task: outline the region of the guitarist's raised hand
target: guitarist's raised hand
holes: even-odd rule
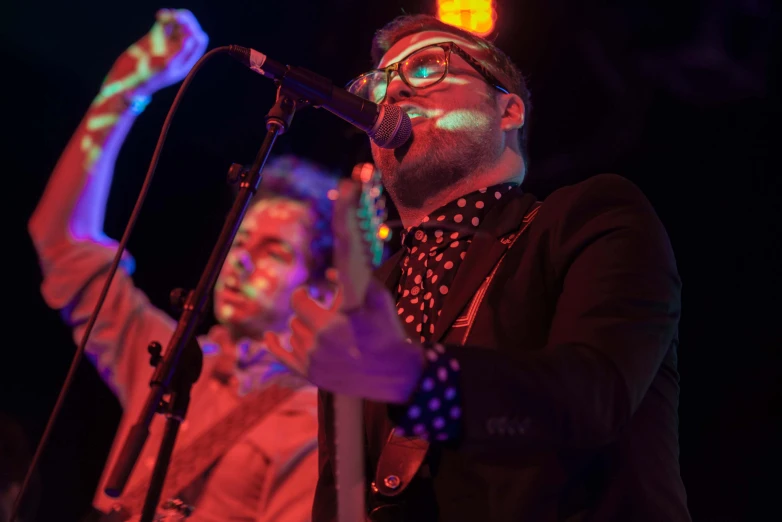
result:
[[[337,313],[342,302],[342,293],[339,288],[335,269],[328,269],[326,278],[337,286],[335,293],[329,304],[325,305],[311,298],[305,286],[297,288],[291,295],[291,305],[294,315],[289,323],[291,335],[286,349],[286,344],[276,332],[265,332],[264,339],[268,350],[284,365],[293,372],[303,377],[307,377],[310,353],[313,347],[313,340],[312,327],[307,324],[320,326],[325,325],[330,318]],[[309,323],[305,323],[301,317],[305,318]]]
[[[320,388],[332,392],[383,402],[400,404],[406,402],[416,388],[424,367],[424,354],[421,346],[407,342],[392,299],[387,290],[375,280],[371,280],[362,306],[346,313],[325,309],[302,290],[293,296],[293,305],[296,315],[292,323],[291,351],[285,350],[275,336],[269,335],[266,340],[270,350],[287,365]]]
[[[339,281],[339,301],[327,308],[319,304],[302,289],[294,293],[291,304],[296,316],[291,322],[291,350],[285,350],[277,337],[271,334],[265,337],[268,347],[282,362],[320,388],[333,393],[390,403],[405,403],[414,391],[425,366],[423,347],[407,342],[390,292],[372,277],[371,242],[366,239],[375,237],[371,223],[365,218],[373,213],[362,207],[362,185],[357,181],[343,180],[340,184],[332,222],[335,243],[333,255]]]

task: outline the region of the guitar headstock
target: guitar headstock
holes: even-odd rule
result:
[[[385,252],[385,242],[390,238],[390,232],[385,223],[387,216],[384,193],[379,173],[371,163],[361,163],[354,166],[350,180],[342,180],[339,185],[338,196],[335,202],[334,218],[332,224],[335,238],[334,261],[343,289],[343,309],[349,310],[361,305],[374,268],[378,267],[383,261]]]
[[[386,200],[379,173],[371,163],[362,163],[355,166],[352,173],[352,179],[361,184],[361,192],[357,212],[359,227],[364,233],[373,269],[379,267],[384,260],[385,250],[385,244],[390,238],[390,230],[385,223],[387,216]]]

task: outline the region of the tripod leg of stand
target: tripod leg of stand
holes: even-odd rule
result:
[[[172,415],[166,419],[165,431],[162,440],[145,500],[140,521],[143,522],[153,522],[156,513],[160,502],[160,498],[179,429],[181,423],[180,419]]]

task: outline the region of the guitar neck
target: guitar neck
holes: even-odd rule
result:
[[[337,490],[338,522],[364,522],[366,514],[365,503],[365,487],[362,399],[337,393],[334,397],[336,462],[335,470]]]
[[[380,231],[385,215],[384,201],[378,173],[371,164],[358,164],[353,171],[353,181],[360,183],[361,191],[357,202],[348,199],[338,201],[341,211],[335,213],[335,236],[341,238],[333,253],[343,292],[342,310],[351,310],[360,307],[363,303],[374,270],[382,261],[384,244]],[[361,398],[337,394],[334,395],[335,438],[335,474],[337,494],[338,522],[366,522],[365,498],[366,486],[364,456],[363,404]]]

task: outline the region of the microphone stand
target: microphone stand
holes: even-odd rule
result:
[[[251,169],[240,174],[240,188],[196,288],[187,295],[179,321],[163,356],[160,356],[160,346],[157,342],[150,343],[151,363],[155,368],[150,384],[151,389],[135,424],[128,433],[119,456],[111,471],[104,492],[115,499],[121,495],[149,434],[149,426],[155,413],[164,413],[167,418],[163,437],[145,499],[141,522],[152,522],[157,508],[179,428],[186,414],[190,399],[190,389],[200,375],[203,355],[199,345],[194,339],[194,332],[201,320],[211,291],[251,200],[257,191],[262,179],[262,171],[277,138],[289,128],[297,107],[304,107],[310,104],[283,88],[278,85],[277,100],[265,118],[267,131]],[[163,400],[168,393],[169,401]]]

